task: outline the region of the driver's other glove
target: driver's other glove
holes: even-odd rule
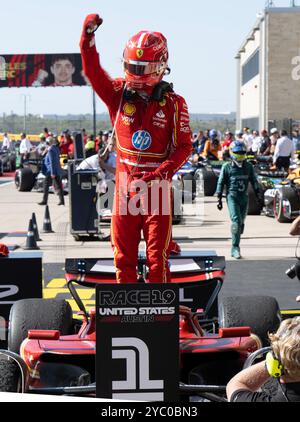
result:
[[[219,211],[222,211],[223,209],[222,194],[218,195],[218,203],[217,207]]]

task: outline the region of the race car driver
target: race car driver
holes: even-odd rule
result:
[[[218,208],[221,212],[223,208],[222,200],[223,196],[224,188],[226,188],[226,195],[228,207],[232,224],[231,228],[232,238],[232,257],[236,259],[241,259],[240,245],[241,235],[243,234],[245,226],[245,220],[247,215],[249,198],[248,197],[248,186],[250,181],[252,185],[258,200],[261,201],[261,195],[257,179],[254,170],[253,165],[246,160],[247,148],[243,141],[234,141],[230,146],[230,154],[231,162],[228,162],[223,165],[217,188],[218,204]]]
[[[107,105],[115,132],[117,143],[116,189],[112,226],[112,243],[117,271],[117,282],[122,283],[137,283],[137,270],[138,250],[142,230],[146,243],[150,283],[164,283],[170,280],[168,264],[172,224],[170,201],[170,186],[173,175],[186,163],[192,151],[191,135],[188,109],[184,99],[173,92],[172,85],[162,81],[164,75],[169,73],[167,39],[159,32],[141,31],[130,39],[125,48],[123,56],[125,79],[111,79],[101,66],[95,44],[94,33],[102,23],[102,19],[95,13],[85,18],[80,45],[84,72],[98,95]],[[161,181],[168,185],[167,200],[169,204],[167,211],[161,204],[154,210],[150,204],[146,205],[145,197],[151,195],[150,190]],[[130,206],[137,197],[142,199],[136,203],[143,203],[142,209],[138,213],[132,212]],[[146,186],[146,195],[139,197],[138,188],[145,194],[144,186]]]

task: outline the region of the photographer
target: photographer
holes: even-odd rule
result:
[[[235,376],[227,385],[227,397],[230,402],[300,402],[300,317],[284,321],[280,326],[276,334],[270,335],[271,346],[272,350],[266,357],[266,360],[243,371]],[[270,378],[274,378],[278,380],[278,387],[277,392],[273,395],[263,392],[257,392]]]

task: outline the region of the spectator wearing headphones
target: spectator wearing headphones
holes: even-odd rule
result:
[[[269,336],[271,343],[271,352],[267,354],[266,360],[255,365],[237,374],[227,385],[227,396],[230,402],[300,402],[300,317],[283,321],[276,333]],[[257,391],[272,378],[278,380],[278,387],[276,392],[272,395],[265,392]]]

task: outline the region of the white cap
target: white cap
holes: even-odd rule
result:
[[[278,129],[277,128],[273,128],[271,131],[272,136],[273,134],[278,133]]]
[[[243,131],[239,130],[236,130],[235,135],[238,136],[242,136],[243,135]]]

